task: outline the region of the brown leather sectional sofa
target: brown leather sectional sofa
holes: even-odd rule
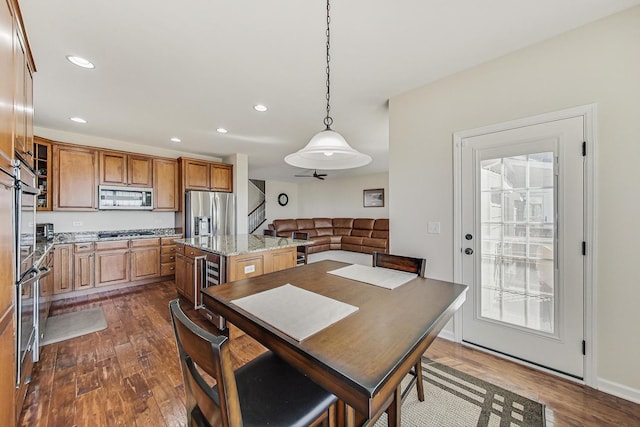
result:
[[[375,251],[384,253],[388,253],[389,247],[389,219],[353,218],[311,218],[309,219],[276,219],[268,228],[276,231],[276,236],[285,237],[290,237],[294,231],[307,232],[313,243],[307,247],[310,254],[328,250],[345,250],[370,254]]]

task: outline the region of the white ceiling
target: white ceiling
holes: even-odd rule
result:
[[[282,157],[303,147],[315,132],[322,130],[325,111],[325,2],[321,0],[193,0],[185,1],[153,0],[21,0],[20,4],[37,69],[34,79],[35,126],[218,157],[238,152],[249,155],[249,177],[259,179],[294,181],[293,174],[305,172],[285,164]],[[416,87],[638,4],[638,0],[333,0],[331,7],[331,76],[333,129],[343,134],[353,147],[374,157],[371,165],[348,171],[329,171],[330,177],[387,171],[388,165],[388,99]],[[66,61],[65,55],[79,55],[94,62],[95,70],[80,69]],[[258,113],[251,107],[259,102],[268,106],[268,112]],[[69,121],[72,116],[84,117],[89,123],[82,125]],[[224,135],[215,132],[219,126],[230,130]],[[174,136],[181,138],[179,145],[168,142]]]

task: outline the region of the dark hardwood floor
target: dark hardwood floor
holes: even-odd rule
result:
[[[37,364],[28,392],[20,421],[20,426],[183,426],[186,422],[182,381],[169,315],[168,302],[177,296],[171,281],[78,299],[58,301],[52,308],[52,315],[102,305],[109,327],[99,332],[43,347],[41,361]],[[548,426],[640,426],[640,405],[635,404],[565,380],[557,378],[446,340],[437,339],[426,354],[430,358],[545,404]],[[231,341],[236,368],[265,350],[245,334]],[[206,326],[206,321],[191,309],[188,314],[199,323]]]

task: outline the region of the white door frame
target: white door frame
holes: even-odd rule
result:
[[[462,240],[461,207],[462,196],[461,167],[462,150],[461,141],[466,138],[533,125],[580,116],[584,118],[584,130],[586,149],[584,180],[585,190],[584,200],[585,224],[584,234],[587,245],[584,276],[585,280],[584,301],[584,329],[586,348],[583,383],[591,387],[596,387],[597,372],[596,311],[597,304],[596,261],[597,257],[596,200],[597,166],[596,121],[597,107],[595,103],[581,106],[469,130],[453,133],[454,163],[454,246],[453,258],[454,262],[454,282],[461,283],[462,279],[463,256],[461,244]],[[455,342],[462,342],[462,310],[458,310],[454,316],[453,331]]]

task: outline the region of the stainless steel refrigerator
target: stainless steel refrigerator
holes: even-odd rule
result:
[[[215,192],[192,191],[185,191],[185,234],[186,238],[207,236],[226,235],[236,235],[235,207],[235,196],[233,193]]]

